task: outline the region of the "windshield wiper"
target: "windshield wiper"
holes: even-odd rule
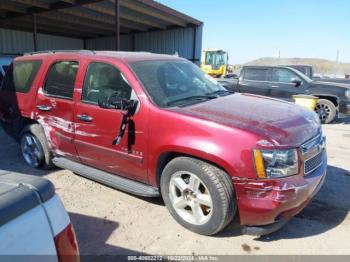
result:
[[[222,95],[224,96],[229,95],[234,93],[233,91],[227,90],[219,90],[209,93],[206,94],[208,95],[217,95],[222,96]]]
[[[182,98],[172,101],[168,102],[167,105],[170,106],[176,104],[180,102],[193,101],[198,101],[209,100],[217,98],[217,96],[216,95],[208,94],[206,95],[199,95],[186,97]]]

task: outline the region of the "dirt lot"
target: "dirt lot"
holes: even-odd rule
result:
[[[77,234],[81,254],[179,254],[183,255],[196,254],[307,254],[350,254],[350,217],[349,213],[350,205],[350,119],[340,123],[324,126],[327,140],[329,159],[328,176],[323,187],[313,201],[303,212],[293,219],[281,230],[267,237],[257,238],[240,234],[238,227],[232,224],[216,237],[206,237],[189,232],[176,223],[169,214],[161,199],[144,199],[120,192],[78,176],[66,170],[54,170],[50,172],[38,171],[27,167],[21,157],[18,146],[0,130],[0,172],[16,172],[47,177],[53,182],[69,213]]]

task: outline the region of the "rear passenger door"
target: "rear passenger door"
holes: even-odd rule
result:
[[[239,88],[240,92],[245,93],[249,93],[261,95],[265,96],[269,96],[270,94],[270,90],[271,86],[269,80],[270,82],[271,76],[270,69],[266,68],[245,68],[239,80]]]
[[[38,120],[43,127],[51,145],[52,150],[56,153],[74,160],[78,159],[73,141],[74,137],[74,125],[73,120],[74,105],[73,96],[77,73],[79,68],[79,63],[78,59],[58,60],[50,61],[48,67],[45,78],[42,81],[42,85],[38,90],[36,107]]]

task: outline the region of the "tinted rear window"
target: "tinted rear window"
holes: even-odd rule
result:
[[[44,87],[44,91],[46,95],[52,96],[69,99],[72,99],[74,90],[74,85],[76,76],[78,69],[78,62],[74,61],[60,61],[52,65],[47,75]]]
[[[16,62],[6,70],[7,71],[2,88],[6,90],[14,90],[21,93],[27,93],[30,89],[30,88],[41,65],[41,61],[20,61]]]
[[[250,68],[246,68],[244,71],[244,78],[245,80],[262,81],[268,81],[269,79],[269,70],[267,69],[260,69]]]

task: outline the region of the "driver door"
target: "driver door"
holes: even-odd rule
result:
[[[85,77],[81,91],[80,97],[76,100],[75,125],[75,144],[81,162],[87,165],[118,175],[144,182],[148,181],[144,158],[147,148],[147,124],[148,120],[146,108],[140,106],[132,119],[132,124],[128,126],[120,144],[116,145],[111,145],[118,133],[122,119],[122,111],[115,109],[106,109],[99,107],[98,102],[100,98],[105,98],[117,93],[121,98],[138,100],[138,99],[124,74],[119,70],[117,65],[96,61],[92,61],[87,65]]]
[[[292,102],[293,100],[292,96],[298,94],[302,93],[303,85],[301,81],[301,85],[297,87],[295,83],[296,82],[292,82],[294,78],[296,80],[302,81],[294,72],[288,69],[284,68],[275,68],[272,73],[271,92],[271,96],[280,99]]]

